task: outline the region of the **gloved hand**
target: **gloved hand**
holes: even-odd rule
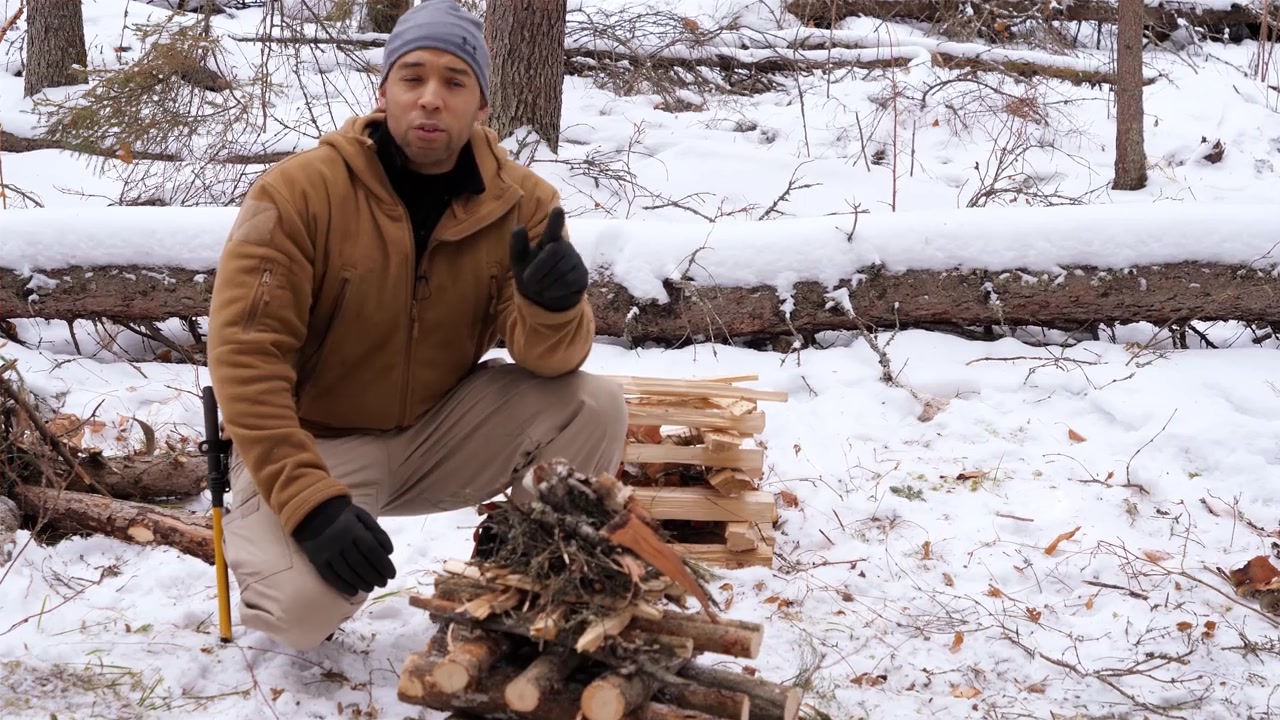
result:
[[[308,514],[293,532],[294,538],[325,581],[344,595],[355,596],[358,591],[371,592],[375,587],[384,587],[397,573],[389,557],[393,550],[391,539],[368,512],[353,503],[349,497],[341,496],[323,502]]]
[[[588,286],[589,272],[579,253],[564,237],[565,214],[561,207],[552,208],[544,231],[537,246],[530,246],[527,228],[523,226],[516,228],[511,236],[510,255],[511,266],[516,286],[520,294],[537,305],[551,312],[567,311],[579,303]]]

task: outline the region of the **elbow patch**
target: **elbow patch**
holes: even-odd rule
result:
[[[263,246],[269,244],[280,218],[280,211],[274,203],[258,200],[246,200],[242,205],[229,234],[229,243],[244,242],[253,245]]]

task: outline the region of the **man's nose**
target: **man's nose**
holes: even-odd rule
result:
[[[418,99],[418,104],[425,109],[431,110],[440,108],[442,101],[442,89],[438,83],[430,82],[425,85]]]

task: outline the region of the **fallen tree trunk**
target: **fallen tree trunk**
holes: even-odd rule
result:
[[[203,457],[158,455],[152,456],[106,457],[95,453],[80,458],[79,466],[115,499],[146,501],[187,498],[200,494],[205,488],[207,467]],[[79,492],[97,492],[76,476],[68,474],[66,489]]]
[[[131,161],[145,160],[149,161],[180,162],[187,159],[174,154],[132,149],[126,154],[119,148],[89,146],[49,138],[20,136],[0,129],[0,151],[18,153],[42,150],[59,150],[80,153],[98,157],[113,158],[123,160],[127,157]],[[253,154],[236,154],[215,158],[214,162],[233,164],[272,164],[294,153],[285,152]]]
[[[167,546],[211,564],[215,561],[211,518],[207,516],[187,511],[166,508],[135,502],[108,498],[93,494],[20,485],[12,489],[11,496],[23,515],[24,526],[61,534],[98,534],[142,546]]]
[[[633,67],[680,68],[712,68],[727,73],[766,75],[772,73],[803,72],[844,68],[878,69],[906,67],[924,48],[905,45],[895,49],[892,57],[853,58],[836,56],[817,57],[787,56],[788,51],[795,52],[801,48],[783,47],[771,51],[757,51],[757,56],[721,51],[699,55],[700,48],[689,48],[689,52],[662,54],[637,54],[590,48],[565,48],[565,73],[573,75],[582,74],[590,64],[626,64]],[[1104,68],[1081,68],[1075,58],[1062,56],[1063,65],[1051,64],[1053,56],[1040,53],[1037,58],[1023,57],[1001,57],[999,48],[983,48],[982,57],[966,54],[963,46],[957,44],[955,48],[937,47],[928,50],[935,65],[953,69],[1001,70],[1025,77],[1043,76],[1078,83],[1114,85],[1115,73]],[[378,39],[301,36],[242,36],[233,38],[239,41],[267,43],[331,45],[348,45],[366,48],[380,47],[385,43]],[[885,48],[857,47],[841,47],[846,50],[880,50],[882,55]],[[1146,85],[1154,82],[1155,76],[1146,78]]]
[[[1235,265],[1188,262],[1127,269],[1069,268],[1060,276],[1042,272],[972,270],[891,272],[868,267],[859,283],[842,282],[834,293],[817,282],[797,282],[791,297],[781,297],[773,287],[666,286],[671,301],[662,304],[638,299],[611,278],[598,281],[589,290],[600,336],[625,337],[636,343],[676,344],[700,339],[745,341],[819,332],[864,329],[864,324],[878,327],[947,326],[1023,326],[1082,327],[1097,323],[1168,323],[1223,320],[1280,323],[1280,305],[1275,304],[1276,280],[1266,271]],[[30,304],[11,273],[0,274],[0,317],[32,317],[48,319],[104,318],[131,321],[206,316],[213,274],[169,268],[67,268],[47,274],[64,280]],[[790,315],[782,313],[784,301],[791,303]]]
[[[956,18],[959,9],[955,3],[947,0],[790,0],[785,7],[787,11],[813,27],[826,29],[850,17],[863,16],[886,20],[896,20],[944,24]],[[1257,10],[1234,3],[1226,7],[1189,3],[1162,3],[1158,5],[1145,4],[1145,19],[1147,28],[1165,36],[1177,30],[1183,23],[1206,30],[1211,38],[1220,39],[1244,26],[1259,26],[1263,17]],[[1021,20],[1113,23],[1117,18],[1116,4],[1105,0],[1075,0],[1069,3],[1046,3],[1041,0],[991,0],[976,5],[974,11],[989,15],[991,25],[1000,20],[1006,24]],[[1272,10],[1271,27],[1277,26],[1277,13]],[[1257,30],[1252,30],[1253,37],[1257,37]]]
[[[49,472],[56,473],[48,482],[48,486],[59,486],[72,492],[102,494],[99,487],[114,499],[141,501],[152,501],[189,498],[202,492],[205,487],[206,465],[202,457],[134,456],[109,458],[97,453],[84,454],[77,458],[79,467],[90,482],[77,473],[72,473],[61,460],[52,458],[45,462],[33,456],[27,450],[15,449],[13,461],[28,468],[22,475],[27,478],[36,478]]]

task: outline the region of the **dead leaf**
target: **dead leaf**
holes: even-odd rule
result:
[[[960,481],[966,481],[983,478],[988,474],[988,471],[982,470],[967,470],[961,472],[957,475],[956,479]]]
[[[1086,601],[1084,606],[1086,610],[1092,610],[1094,606],[1094,599],[1091,595]]]
[[[923,542],[922,549],[922,559],[927,561],[932,559],[931,546],[931,541],[927,540]]]
[[[286,691],[281,688],[274,688],[270,688],[271,697],[273,702],[277,701],[282,694]]]
[[[1025,610],[1029,618],[1034,622],[1038,624],[1040,621],[1042,616],[1042,612],[1037,609],[1033,607],[1027,606]]]
[[[681,21],[686,30],[687,30],[691,33],[696,33],[699,31],[700,27],[699,23],[694,19],[682,16]]]
[[[964,641],[964,636],[962,632],[957,631],[954,635],[953,640],[949,648],[952,653],[958,653]]]
[[[1082,526],[1078,526],[1073,529],[1059,535],[1045,547],[1044,551],[1046,555],[1052,555],[1056,550],[1059,544],[1064,541],[1072,539]]]
[[[921,410],[917,417],[918,422],[929,422],[936,418],[939,413],[947,407],[949,400],[937,398],[929,398],[923,402]]]
[[[734,589],[734,584],[727,582],[722,584],[719,588],[722,591],[731,593]]]
[[[1026,688],[1027,692],[1035,694],[1043,694],[1047,691],[1044,685],[1039,683],[1034,683]]]
[[[1179,621],[1175,626],[1178,631],[1184,633],[1188,632],[1194,628],[1194,623],[1187,621]]]
[[[1242,566],[1231,570],[1229,578],[1238,595],[1246,596],[1258,591],[1280,588],[1280,571],[1271,562],[1269,557],[1265,555],[1257,555]]]
[[[783,490],[778,492],[777,496],[782,502],[785,507],[792,508],[798,508],[800,504],[798,497],[790,491]]]
[[[1068,428],[1068,438],[1072,441],[1077,443],[1086,441],[1086,438],[1073,429]]]
[[[971,699],[981,694],[980,690],[976,688],[968,686],[953,686],[951,689],[951,693],[953,697],[965,699]]]
[[[867,673],[861,673],[850,680],[851,683],[858,686],[867,687],[878,687],[884,684],[887,680],[887,675],[871,675]]]
[[[993,586],[989,586],[985,594],[988,596],[995,598],[1004,598],[1004,593],[997,587]]]
[[[132,152],[131,143],[126,142],[121,145],[117,154],[118,159],[127,164],[132,164],[134,161],[134,157]]]
[[[944,572],[942,575],[944,584],[948,587],[954,587],[955,582],[953,577],[948,573]]]
[[[1142,553],[1145,558],[1154,563],[1160,563],[1172,559],[1173,556],[1163,551],[1157,550],[1143,550]]]

